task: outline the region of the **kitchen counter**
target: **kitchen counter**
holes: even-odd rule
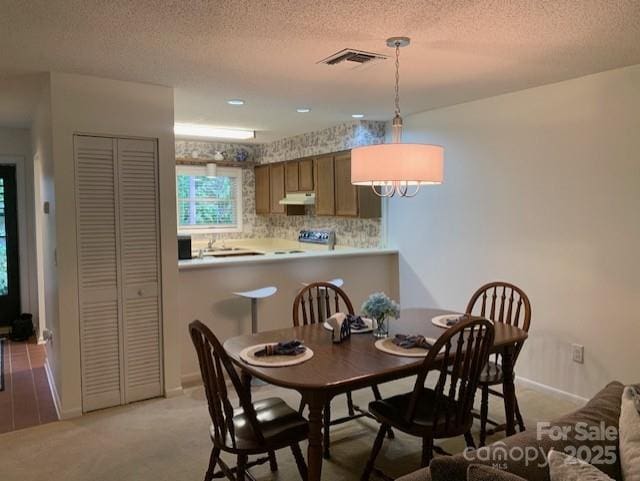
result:
[[[389,248],[359,248],[341,245],[336,245],[334,250],[329,250],[326,245],[299,242],[280,239],[241,239],[237,240],[216,241],[212,253],[217,253],[219,257],[211,255],[200,258],[178,261],[179,270],[184,270],[224,266],[271,263],[285,261],[319,258],[326,258],[397,254],[397,250]],[[200,249],[207,250],[207,245],[193,245],[194,256]]]

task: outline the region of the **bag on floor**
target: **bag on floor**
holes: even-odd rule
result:
[[[25,341],[29,339],[34,333],[33,318],[32,314],[28,313],[24,313],[19,315],[18,319],[17,319],[12,322],[12,326],[11,339],[14,341]]]

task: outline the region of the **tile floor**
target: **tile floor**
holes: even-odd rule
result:
[[[4,345],[4,390],[0,392],[0,433],[13,431],[36,425],[57,421],[57,416],[48,383],[44,367],[45,357],[45,347],[34,342],[11,342],[5,338]]]

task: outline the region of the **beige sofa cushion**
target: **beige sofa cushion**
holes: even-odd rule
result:
[[[569,455],[553,450],[551,450],[548,455],[549,472],[551,481],[615,481],[597,468],[587,463]]]
[[[473,464],[468,467],[467,474],[467,481],[528,481],[516,475],[487,466]]]
[[[626,387],[622,395],[621,412],[619,426],[620,457],[622,474],[624,481],[640,481],[640,415],[637,409],[637,403],[640,396],[633,387]]]

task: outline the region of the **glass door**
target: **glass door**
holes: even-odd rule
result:
[[[8,325],[20,314],[19,265],[18,235],[17,222],[15,166],[0,165],[0,325]]]

